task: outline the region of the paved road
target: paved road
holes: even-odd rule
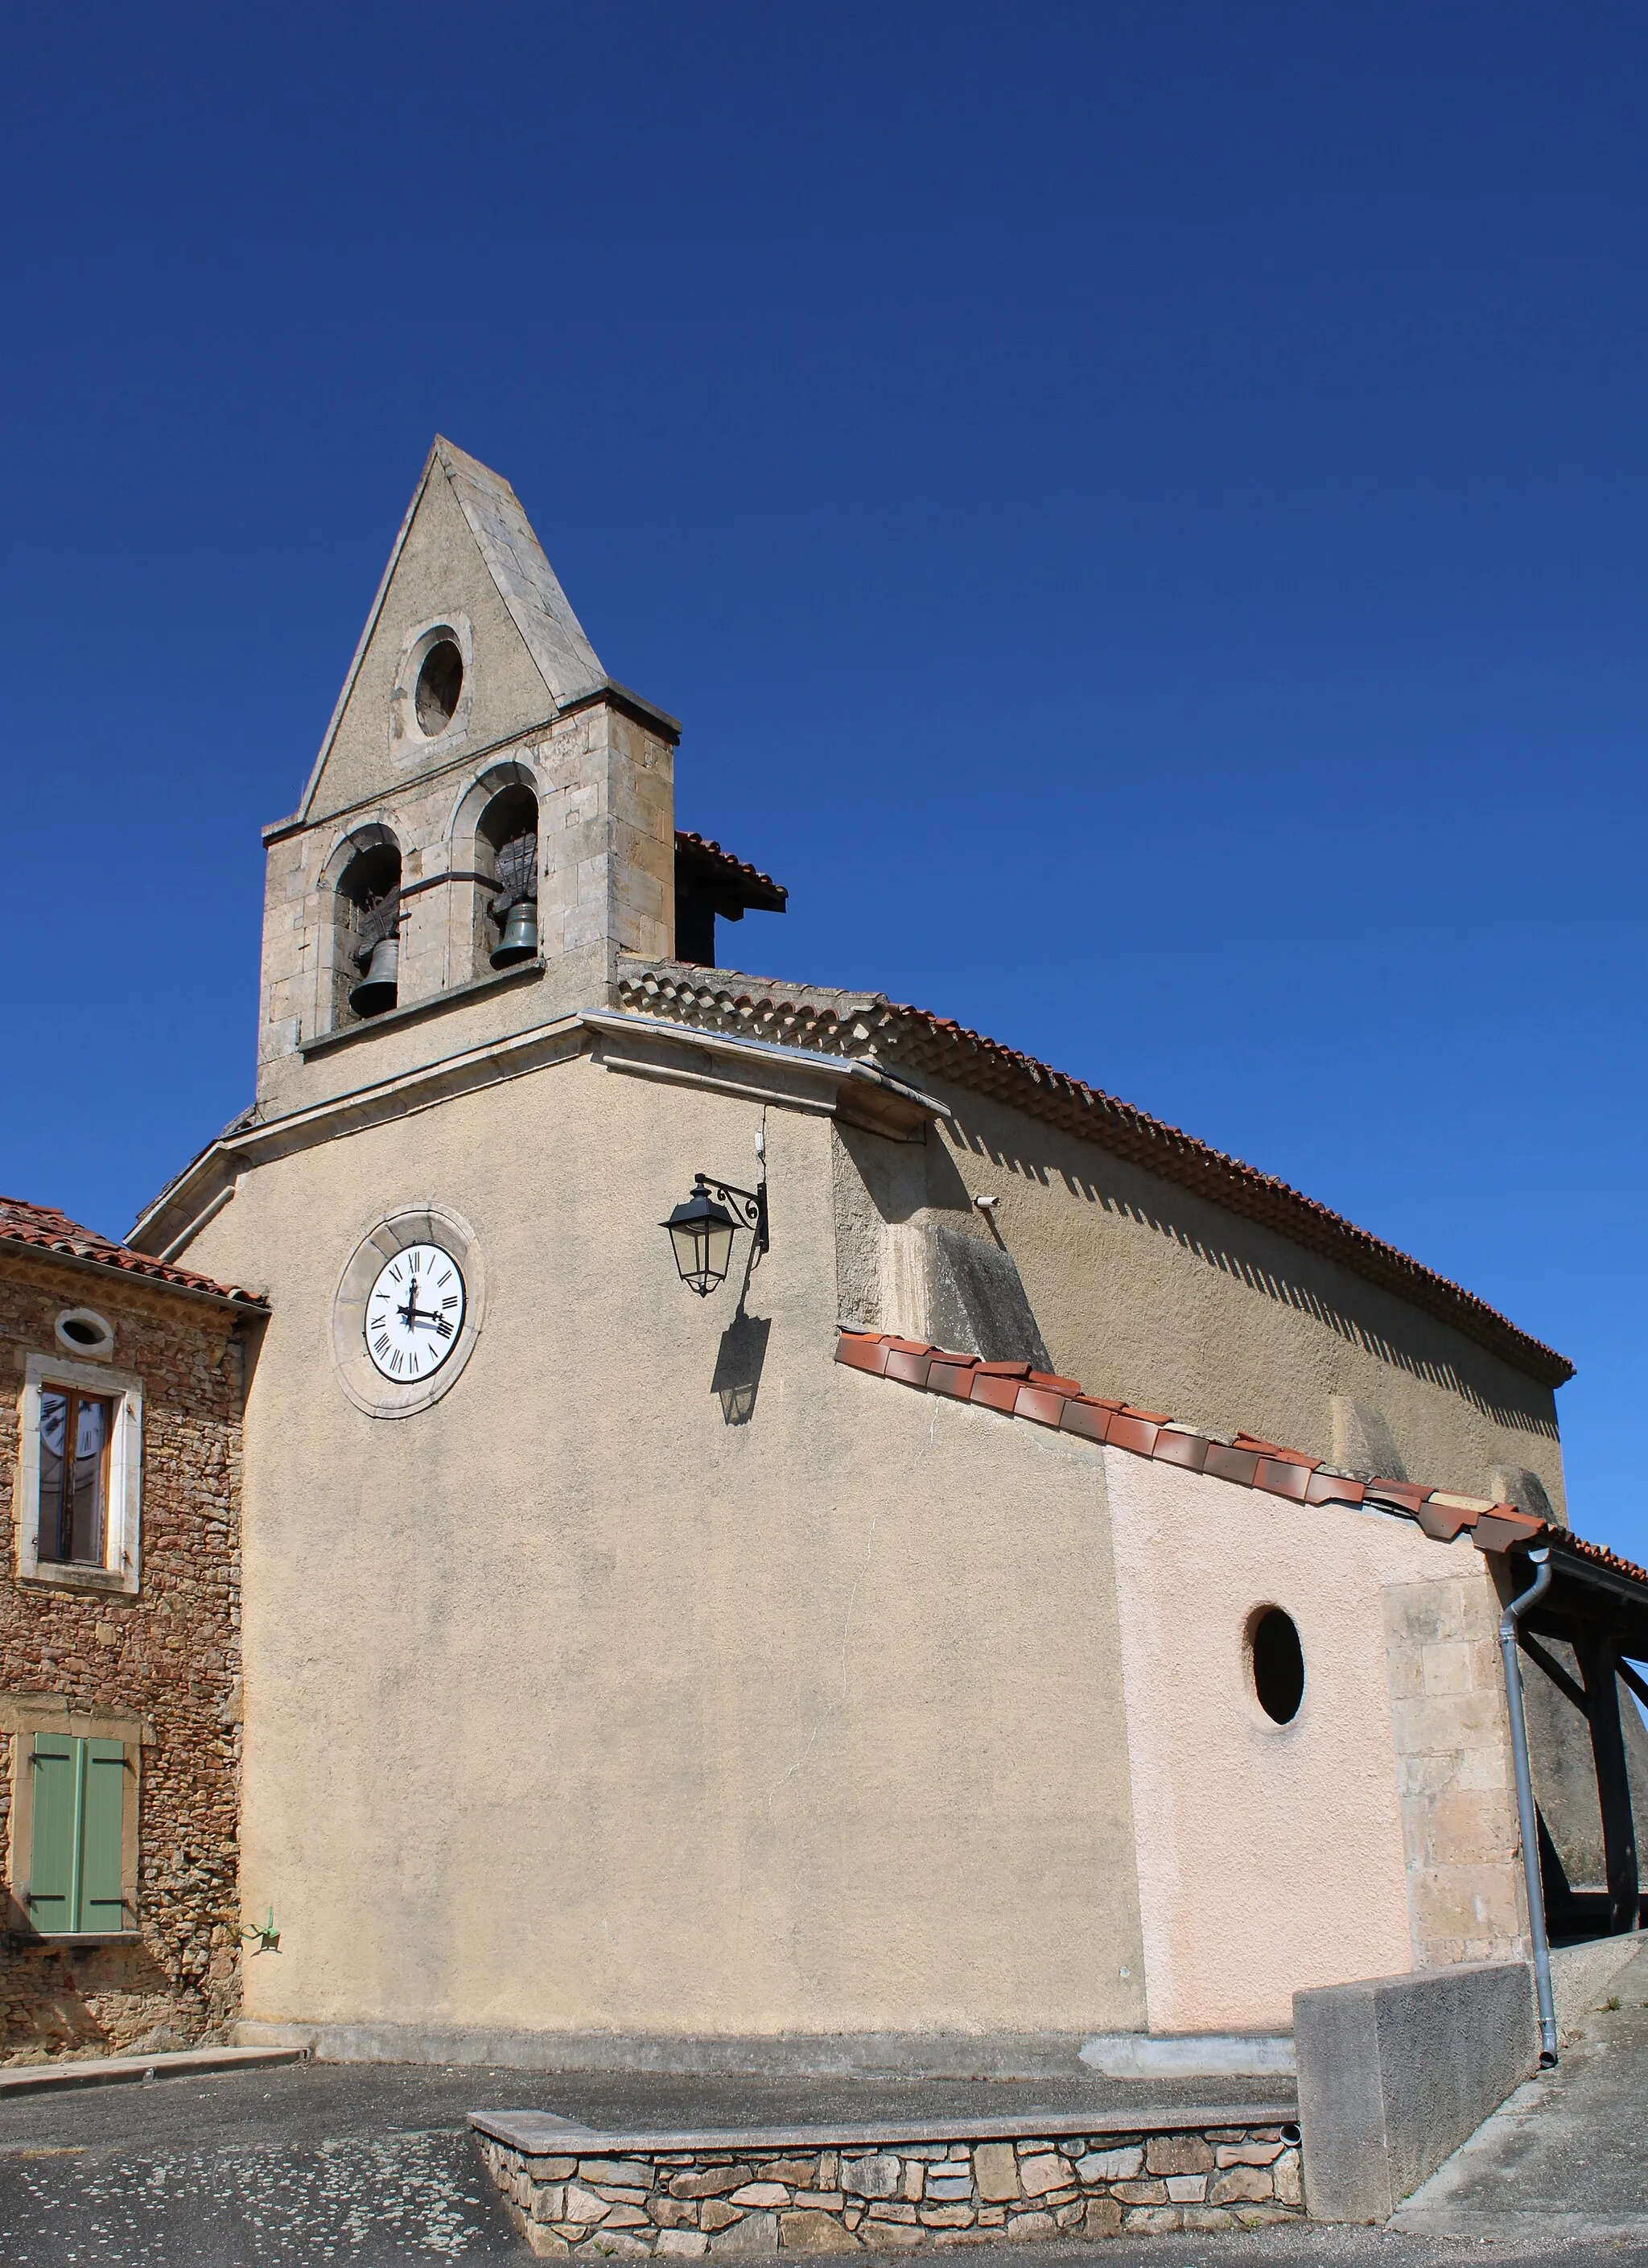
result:
[[[664,2075],[543,2075],[495,2069],[299,2065],[26,2098],[0,2107],[0,2262],[4,2268],[67,2268],[71,2264],[114,2264],[125,2268],[273,2268],[273,2264],[335,2262],[351,2268],[527,2257],[482,2175],[465,2119],[471,2109],[539,2107],[622,2128],[685,2122],[735,2124],[791,2120],[868,2118],[916,2108],[962,2117],[973,2110],[1229,2101],[1233,2094],[1291,2115],[1291,2082],[1181,2082],[1137,2088],[1093,2079],[1034,2083],[705,2080]]]
[[[710,2081],[403,2066],[299,2066],[23,2099],[0,2109],[0,2268],[280,2268],[335,2262],[342,2268],[430,2268],[440,2262],[529,2261],[481,2174],[464,2121],[469,2109],[539,2106],[622,2128],[688,2118],[734,2124],[798,2117],[872,2117],[913,2102],[958,2117],[983,2107],[1110,2102],[1132,2092],[1084,2080],[1041,2085]],[[1585,2268],[1648,2268],[1648,2222],[1598,2241],[1583,2227],[1553,2221],[1495,2235],[1480,2215],[1468,2233],[1431,2227],[1402,2234],[1298,2228],[1211,2238],[1114,2240],[1096,2257],[1108,2268],[1491,2268],[1560,2250]],[[1066,2245],[968,2250],[976,2268],[1093,2268],[1093,2248]],[[1595,2185],[1605,2189],[1615,2176],[1596,2159]],[[1627,2015],[1648,2036],[1648,2008]],[[1621,2176],[1644,2187],[1640,2161]],[[1183,2092],[1152,2088],[1157,2101]]]

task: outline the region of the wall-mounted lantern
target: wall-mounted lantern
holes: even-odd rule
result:
[[[662,1225],[670,1234],[675,1262],[681,1280],[701,1297],[707,1297],[728,1275],[737,1229],[746,1226],[753,1233],[752,1269],[769,1248],[769,1240],[763,1138],[758,1138],[757,1156],[763,1167],[755,1191],[747,1191],[696,1172],[692,1192]]]

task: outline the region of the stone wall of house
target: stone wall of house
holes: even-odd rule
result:
[[[138,1937],[57,1950],[34,1936],[14,1889],[27,1870],[27,1854],[11,1849],[13,1783],[21,1742],[0,1735],[0,1850],[5,1862],[4,1930],[0,1936],[0,2064],[226,2038],[239,2009],[239,1544],[241,1351],[228,1310],[106,1270],[77,1269],[0,1241],[0,1704],[51,1695],[85,1718],[135,1717],[143,1723],[139,1787]],[[18,1425],[26,1357],[58,1354],[54,1320],[70,1307],[92,1307],[114,1326],[114,1367],[142,1377],[144,1393],[140,1588],[136,1596],[68,1591],[20,1581],[17,1576]]]
[[[581,2149],[570,2133],[563,2154],[533,2154],[500,2138],[508,2118],[475,2120],[482,2158],[535,2256],[673,2257],[940,2247],[991,2242],[1231,2229],[1303,2216],[1303,2189],[1298,2127],[1282,2124],[911,2140],[824,2147],[799,2130],[786,2146],[755,2148]]]

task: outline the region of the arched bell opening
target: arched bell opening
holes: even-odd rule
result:
[[[538,924],[538,801],[533,788],[518,781],[505,787],[488,802],[476,824],[476,870],[486,878],[481,891],[477,944],[481,974],[489,968],[498,971],[536,959],[540,947]]]
[[[374,843],[357,850],[342,872],[335,890],[333,1026],[381,1015],[398,1003],[401,861],[399,847],[391,840]]]

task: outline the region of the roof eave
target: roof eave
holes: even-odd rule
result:
[[[1571,1360],[1537,1340],[1469,1292],[1286,1184],[1085,1083],[958,1024],[879,995],[796,985],[736,972],[659,961],[634,964],[640,973],[681,987],[694,1019],[701,1014],[697,997],[707,984],[725,997],[714,1012],[736,1012],[755,1031],[763,1011],[809,1011],[827,1049],[830,1027],[868,1019],[875,1032],[869,1043],[885,1061],[914,1039],[909,1057],[926,1075],[1056,1125],[1241,1218],[1254,1221],[1444,1322],[1535,1382],[1555,1390],[1577,1374]]]
[[[144,1287],[250,1315],[266,1317],[271,1313],[268,1301],[257,1294],[228,1287],[212,1287],[203,1282],[182,1282],[173,1272],[154,1273],[163,1263],[132,1268],[115,1260],[63,1251],[56,1247],[11,1235],[0,1229],[0,1245],[14,1252],[70,1270],[92,1272],[107,1278]]]

